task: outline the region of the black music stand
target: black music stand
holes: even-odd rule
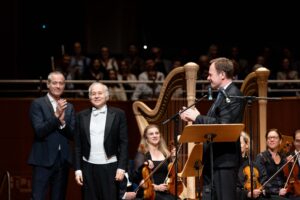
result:
[[[215,142],[236,142],[240,136],[240,134],[243,130],[244,128],[244,124],[196,124],[192,125],[186,125],[181,136],[180,137],[179,141],[180,143],[189,142],[205,142],[205,141],[209,143],[210,153],[211,176],[211,199],[213,199],[213,152],[212,143]],[[202,154],[202,151],[200,153]],[[199,197],[200,199],[200,194]]]

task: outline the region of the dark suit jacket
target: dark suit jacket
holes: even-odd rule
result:
[[[28,160],[28,164],[46,167],[52,166],[57,156],[59,144],[60,145],[62,158],[66,160],[72,165],[72,152],[70,142],[74,138],[75,118],[75,113],[74,108],[72,104],[68,103],[65,113],[65,118],[66,126],[62,129],[60,129],[60,123],[59,119],[55,117],[53,108],[49,99],[46,94],[45,96],[39,98],[34,100],[31,105],[29,113],[32,125],[34,132],[34,140],[31,152]]]
[[[107,156],[110,157],[116,155],[118,159],[118,168],[125,170],[127,166],[128,156],[128,144],[127,121],[126,116],[124,111],[120,109],[107,106],[107,115],[105,127],[104,140],[104,148]],[[89,159],[90,150],[91,146],[90,135],[90,124],[92,108],[81,111],[77,116],[77,121],[75,139],[75,170],[80,170],[81,168],[82,157],[84,156],[87,159]]]
[[[242,123],[244,111],[245,104],[243,100],[238,98],[231,98],[231,103],[226,103],[224,95],[221,95],[220,101],[216,102],[215,101],[216,105],[211,107],[206,116],[200,114],[196,119],[194,123],[199,124],[221,124]],[[218,142],[213,144],[213,149],[214,167],[235,167],[239,166],[241,156],[240,143],[239,138],[237,138],[237,142]],[[228,96],[241,96],[243,95],[239,89],[232,83],[225,90]],[[210,162],[209,149],[207,144],[204,144],[203,160],[208,166]]]

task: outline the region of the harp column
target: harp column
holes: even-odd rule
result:
[[[267,130],[267,100],[265,99],[259,99],[258,103],[259,103],[259,128],[259,140],[260,148],[259,146],[260,152],[264,151],[266,146],[266,142],[264,137]],[[267,97],[268,79],[270,72],[271,71],[264,67],[259,67],[255,72],[257,75],[258,95],[260,97]]]
[[[199,69],[199,65],[195,64],[197,63],[190,62],[184,65],[184,66],[186,74],[186,82],[187,98],[187,102],[188,106],[189,106],[195,103],[196,95],[196,89],[197,73]],[[188,177],[187,180],[187,190],[188,198],[191,199],[195,199],[196,197],[195,177]],[[188,156],[190,156],[190,154],[195,145],[194,143],[188,143]],[[188,123],[191,124],[191,122]]]

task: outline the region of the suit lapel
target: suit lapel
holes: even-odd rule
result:
[[[48,107],[52,115],[53,113],[54,115],[54,110],[52,105],[47,95],[45,95],[44,98],[46,106]]]
[[[90,140],[90,127],[91,113],[92,113],[91,108],[90,110],[84,113],[83,119],[84,129],[86,134],[87,140],[89,144],[91,143]]]

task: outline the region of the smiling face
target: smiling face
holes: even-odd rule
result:
[[[59,99],[63,92],[65,87],[65,80],[64,75],[58,72],[52,72],[48,77],[47,87],[49,90],[49,94],[55,99]]]
[[[270,130],[272,131],[269,131],[266,138],[267,140],[267,145],[268,149],[274,150],[279,148],[279,147],[281,143],[281,139],[279,133],[274,130]]]
[[[100,108],[105,105],[109,97],[108,90],[106,86],[100,83],[94,83],[90,86],[89,91],[89,97],[90,101],[94,107],[99,108]]]
[[[147,143],[154,146],[158,146],[160,142],[160,138],[161,136],[159,131],[157,127],[152,127],[150,128],[146,131],[145,136]]]
[[[223,81],[225,77],[225,73],[223,72],[218,72],[216,69],[215,63],[212,63],[209,68],[209,70],[207,80],[211,83],[211,87],[214,89],[217,89],[221,87],[222,81]]]

